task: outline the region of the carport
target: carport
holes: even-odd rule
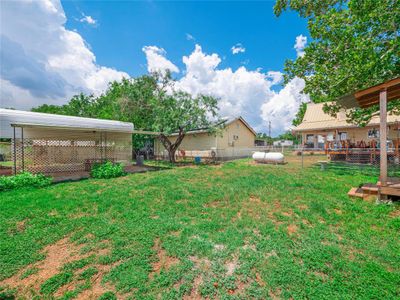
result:
[[[12,172],[15,174],[24,171],[56,175],[77,174],[89,173],[93,163],[106,161],[120,162],[129,166],[132,158],[132,140],[133,124],[125,122],[88,118],[59,115],[22,111],[5,109],[0,109],[0,138],[11,139]]]

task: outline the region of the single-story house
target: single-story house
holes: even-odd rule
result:
[[[177,151],[177,156],[192,157],[200,156],[206,158],[217,158],[225,160],[233,158],[243,157],[247,157],[255,151],[255,145],[256,133],[252,127],[241,117],[231,118],[224,121],[224,127],[221,132],[214,134],[210,134],[207,129],[194,130],[187,133]],[[154,149],[156,157],[166,157],[167,153],[164,147],[160,141],[156,140]],[[173,142],[176,138],[177,134],[173,134],[168,137]]]
[[[273,142],[273,146],[278,147],[289,147],[293,146],[293,141],[289,140],[278,140]]]
[[[324,150],[332,159],[359,162],[376,162],[379,157],[379,128],[380,120],[379,116],[374,116],[364,128],[347,122],[346,111],[342,110],[334,117],[328,114],[323,111],[323,103],[308,103],[306,111],[302,123],[293,129],[293,132],[301,135],[302,139],[302,145],[305,149]],[[392,156],[398,156],[400,136],[400,116],[389,114],[387,116],[388,131],[387,132],[389,153],[393,154]]]
[[[29,171],[33,173],[40,173],[73,172],[88,171],[93,163],[106,160],[128,163],[132,160],[132,140],[133,124],[125,122],[50,114],[6,109],[0,109],[0,138],[10,141],[10,156],[12,163],[12,172],[17,173],[23,171]]]
[[[380,121],[379,116],[374,116],[364,128],[347,122],[346,112],[342,110],[334,117],[328,114],[323,111],[323,103],[309,103],[305,114],[302,123],[292,130],[296,133],[301,134],[303,146],[310,148],[317,148],[324,149],[331,144],[343,142],[347,142],[355,147],[373,145],[377,143],[379,139],[379,127]],[[400,116],[388,114],[388,124],[389,128],[388,135],[388,140],[395,141],[400,138],[400,133],[399,128]]]

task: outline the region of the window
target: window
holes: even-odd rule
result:
[[[327,136],[327,141],[331,141],[329,142],[334,141],[334,133],[330,132],[332,133],[328,133]]]
[[[306,143],[309,144],[314,143],[314,135],[312,134],[307,134],[306,137]]]
[[[340,141],[344,141],[347,140],[347,132],[339,132],[338,135],[339,135],[339,139]]]
[[[379,130],[378,130],[374,128],[373,129],[369,129],[368,132],[368,138],[372,139],[377,138],[379,138],[380,134],[379,136]]]

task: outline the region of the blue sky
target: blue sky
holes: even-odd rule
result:
[[[305,82],[297,77],[284,86],[282,74],[285,60],[301,56],[307,43],[308,33],[306,21],[292,12],[285,12],[278,18],[273,13],[274,1],[258,2],[217,2],[91,1],[38,0],[34,1],[4,1],[0,13],[0,35],[1,39],[0,56],[0,106],[27,110],[42,104],[64,104],[74,95],[81,92],[98,95],[105,91],[110,81],[120,80],[124,77],[136,77],[151,71],[163,72],[169,68],[177,80],[176,88],[195,94],[208,94],[218,97],[221,116],[242,116],[258,131],[266,131],[271,120],[274,135],[288,130],[301,102],[309,101],[308,96],[301,93]]]
[[[301,34],[306,35],[308,31],[306,21],[292,12],[283,13],[278,19],[273,13],[274,1],[256,2],[160,2],[147,1],[140,2],[118,1],[62,1],[67,18],[66,28],[77,30],[91,46],[99,64],[122,70],[133,76],[141,75],[146,72],[146,60],[141,48],[146,45],[156,45],[165,49],[170,60],[182,69],[182,55],[192,53],[195,43],[199,43],[207,53],[218,53],[221,57],[225,57],[220,66],[236,68],[245,63],[247,68],[252,69],[262,68],[264,71],[279,70],[283,71],[284,61],[288,58],[296,58],[296,53],[293,49],[295,37]],[[79,21],[82,13],[92,16],[98,23],[96,27]],[[230,48],[240,42],[246,49],[245,53],[238,55],[232,55]],[[194,37],[195,41],[187,39],[187,33]]]

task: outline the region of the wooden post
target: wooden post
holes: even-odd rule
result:
[[[380,100],[380,181],[382,186],[387,186],[387,93],[386,89],[380,91],[379,102]]]
[[[318,146],[318,134],[314,134],[314,150],[317,150]]]

